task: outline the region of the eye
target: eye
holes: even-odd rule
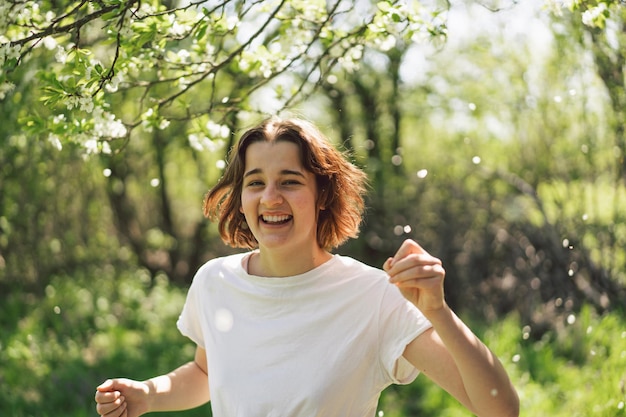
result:
[[[247,182],[246,186],[249,187],[256,187],[264,185],[262,184],[264,183],[260,180],[251,180]]]

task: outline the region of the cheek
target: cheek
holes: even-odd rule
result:
[[[297,204],[298,210],[301,212],[305,212],[309,214],[313,214],[317,212],[317,203],[315,199],[315,198],[307,196],[298,200],[296,204]]]
[[[245,215],[246,211],[250,211],[251,205],[251,200],[249,196],[245,194],[247,193],[242,193],[240,200],[240,203],[239,212]]]

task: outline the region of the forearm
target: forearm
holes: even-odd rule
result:
[[[194,360],[188,363],[167,374],[149,379],[145,382],[149,388],[149,412],[183,410],[197,407],[208,402],[210,398],[209,393],[208,378],[206,374]]]
[[[475,413],[480,416],[517,416],[519,412],[519,399],[504,368],[498,359],[473,333],[456,315],[448,306],[426,314],[441,340],[446,347],[457,367],[468,399]]]

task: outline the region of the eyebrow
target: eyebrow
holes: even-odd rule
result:
[[[281,170],[280,174],[283,175],[293,175],[305,178],[305,175],[301,172],[300,171],[284,169],[285,170]],[[244,178],[248,177],[249,176],[262,173],[262,169],[261,168],[257,168],[249,171],[244,174]]]

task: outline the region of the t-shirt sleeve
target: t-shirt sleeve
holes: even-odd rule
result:
[[[407,345],[417,337],[432,326],[426,318],[414,305],[404,298],[398,288],[388,284],[381,304],[380,330],[380,348],[382,365],[391,382],[397,384],[408,384],[416,378],[419,372],[412,364],[403,357],[403,353]]]
[[[205,268],[201,268],[195,275],[191,285],[187,294],[186,300],[181,313],[177,321],[177,327],[182,334],[190,339],[200,347],[205,349],[205,343],[201,317],[202,317],[200,299],[201,301],[201,292],[203,277],[202,273]]]

